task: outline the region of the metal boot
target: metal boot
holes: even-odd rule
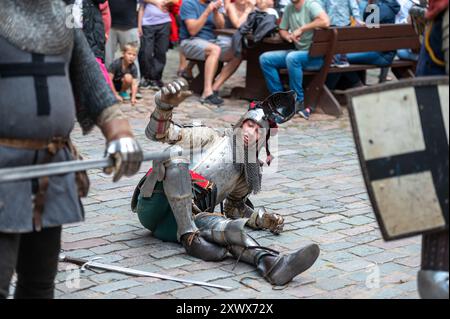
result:
[[[291,254],[282,256],[279,253],[264,247],[254,248],[256,247],[245,248],[236,246],[232,246],[231,250],[234,256],[247,263],[255,265],[262,276],[273,285],[278,286],[282,286],[287,284],[291,281],[298,275],[310,268],[316,261],[320,253],[318,245],[314,244],[310,244]]]

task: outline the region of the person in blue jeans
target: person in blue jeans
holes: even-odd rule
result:
[[[304,105],[303,76],[303,70],[317,70],[321,68],[323,63],[323,57],[317,57],[314,58],[309,56],[309,48],[312,42],[314,28],[327,28],[330,24],[330,19],[320,4],[317,0],[291,0],[291,3],[286,6],[280,26],[280,35],[284,40],[295,44],[296,50],[273,51],[264,53],[260,57],[260,63],[269,91],[272,93],[284,91],[279,73],[279,69],[287,68],[289,75],[289,84],[291,89],[297,93],[297,109],[299,114],[306,119],[309,119],[312,109]]]
[[[350,64],[362,64],[375,65],[381,67],[381,68],[390,66],[398,51],[390,51],[382,52],[374,51],[370,52],[353,53],[347,54],[347,59]],[[391,24],[395,23],[396,16],[400,10],[400,6],[397,0],[369,0],[367,5],[378,5],[380,16],[379,24]],[[351,72],[347,73],[335,73],[328,75],[326,84],[331,91],[338,86],[338,83],[345,83],[345,87],[359,87],[364,85],[361,80],[360,76],[355,72]],[[372,11],[369,7],[368,10],[364,10],[364,17],[366,24],[371,22],[369,15],[373,14]],[[379,78],[383,78],[382,74]]]
[[[396,51],[377,52],[372,52],[352,53],[347,55],[348,61],[352,64],[365,64],[376,65],[382,67],[391,65],[394,58],[396,54]],[[400,10],[400,6],[397,0],[369,0],[368,3],[369,4],[377,5],[379,7],[380,17],[380,24],[394,24],[397,14]],[[368,19],[366,18],[373,13],[369,10],[369,12],[365,11],[364,19]]]

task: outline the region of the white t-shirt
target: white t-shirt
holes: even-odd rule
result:
[[[401,8],[396,17],[395,23],[397,24],[401,24],[408,23],[409,11],[413,5],[413,2],[410,0],[397,0]]]
[[[82,28],[83,26],[83,13],[82,15],[83,7],[83,0],[75,0],[74,4],[73,5],[72,14],[74,18],[75,27],[78,28]]]

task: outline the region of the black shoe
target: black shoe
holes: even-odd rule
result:
[[[161,87],[159,85],[158,81],[154,80],[149,80],[149,87],[148,87],[149,89],[159,91]]]
[[[142,78],[139,84],[139,87],[145,89],[151,88],[150,87],[150,81],[146,79]]]
[[[189,233],[181,236],[181,242],[187,253],[191,256],[201,259],[205,261],[221,261],[226,258],[229,251],[225,248],[209,242],[202,238],[199,233]]]
[[[298,275],[310,268],[316,261],[320,253],[319,245],[311,244],[289,255],[281,256],[275,256],[271,255],[262,257],[257,266],[258,269],[267,281],[268,280],[272,285],[281,286],[285,285],[291,281]]]
[[[306,108],[302,110],[297,113],[305,119],[308,120],[310,119],[311,112],[311,109],[310,108]]]
[[[213,93],[214,94],[212,94],[205,98],[201,98],[200,101],[202,104],[206,104],[220,106],[224,104],[224,100],[222,99],[217,95]]]

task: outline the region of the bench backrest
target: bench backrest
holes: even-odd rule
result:
[[[383,51],[392,51],[400,49],[420,49],[420,44],[419,37],[411,24],[386,24],[376,28],[369,28],[364,26],[354,27],[334,27],[326,29],[319,29],[315,30],[312,44],[310,48],[310,55],[314,57],[321,56],[325,56],[330,50],[330,46],[336,29],[337,33],[337,41],[334,53],[340,54],[358,52]]]

